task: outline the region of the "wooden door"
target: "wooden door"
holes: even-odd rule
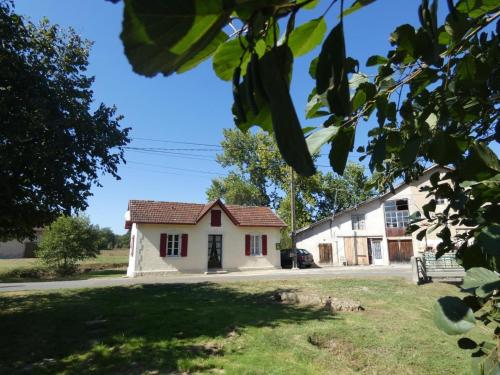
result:
[[[367,238],[363,237],[358,237],[356,238],[355,239],[355,246],[357,262],[358,265],[366,265],[370,264],[369,259],[368,249]]]
[[[412,240],[388,240],[389,260],[391,262],[409,262],[413,253]]]
[[[344,253],[347,265],[355,265],[356,263],[355,249],[354,238],[352,237],[345,237],[344,240]]]
[[[368,249],[367,238],[363,237],[344,237],[344,251],[347,265],[369,265]]]
[[[319,261],[320,263],[324,263],[331,264],[332,262],[332,245],[329,243],[320,243],[319,246]]]

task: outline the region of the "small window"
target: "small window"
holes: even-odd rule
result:
[[[220,227],[221,225],[221,211],[219,210],[212,210],[211,213],[211,226],[216,227]]]
[[[179,236],[178,234],[172,235],[168,234],[167,251],[167,255],[170,256],[179,256]]]
[[[250,254],[253,256],[261,256],[262,254],[262,239],[261,235],[250,235]]]
[[[364,230],[365,228],[365,214],[357,214],[355,215],[351,215],[352,229],[355,230]]]

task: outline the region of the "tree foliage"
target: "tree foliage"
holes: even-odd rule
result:
[[[358,60],[349,56],[344,36],[344,22],[348,22],[347,16],[375,0],[331,1],[323,14],[300,25],[295,24],[297,14],[317,5],[318,0],[226,1],[208,0],[172,1],[167,8],[159,3],[127,0],[125,4],[125,21],[122,36],[128,58],[135,70],[143,74],[182,72],[213,54],[214,70],[221,79],[232,80],[234,103],[232,109],[236,125],[244,131],[255,125],[273,134],[282,158],[303,176],[314,176],[313,157],[325,143],[330,145],[330,164],[335,172],[343,174],[359,125],[373,116],[379,125],[370,130],[368,144],[357,151],[369,158],[369,165],[375,176],[371,185],[382,190],[391,189],[395,180],[402,179],[407,182],[418,178],[428,165],[452,166],[453,170],[443,175],[433,174],[428,192],[430,199],[411,227],[421,239],[427,231],[436,231],[441,239],[437,256],[456,250],[458,259],[468,272],[480,267],[492,271],[491,278],[498,279],[500,248],[500,162],[490,145],[500,140],[499,109],[500,88],[499,5],[497,0],[448,0],[445,19],[438,19],[438,1],[423,0],[416,11],[419,17],[419,25],[397,25],[390,36],[391,48],[387,52],[370,57],[365,65],[378,69],[373,78],[360,71]],[[436,308],[436,314],[449,313],[455,323],[461,317],[471,320],[469,309],[458,306],[472,301],[480,306],[474,316],[491,327],[495,342],[479,345],[474,355],[473,368],[474,373],[491,373],[498,370],[500,319],[498,313],[498,284],[493,283],[492,293],[478,295],[484,288],[476,288],[472,297],[459,303],[456,299],[447,299]],[[306,118],[324,119],[322,125],[305,139],[289,93],[293,60],[323,41],[322,22],[338,4],[338,17],[332,16],[336,26],[326,31],[319,55],[311,61],[310,74],[314,84],[307,106]],[[221,30],[228,23],[240,25],[232,38],[220,37]],[[436,212],[436,201],[441,197],[449,202],[443,212]],[[453,238],[451,228],[458,225],[469,229]],[[165,38],[164,30],[176,30]],[[351,6],[344,10],[344,2]],[[460,329],[471,325],[463,323]]]
[[[57,219],[44,231],[39,247],[36,252],[36,256],[53,271],[60,275],[69,275],[76,271],[78,262],[85,259],[96,257],[99,252],[99,233],[94,226],[92,226],[87,218],[77,217],[62,216]]]
[[[231,170],[227,177],[214,179],[207,192],[207,198],[211,200],[222,198],[227,204],[254,205],[268,206],[276,210],[285,221],[290,225],[290,169],[282,159],[275,142],[271,136],[263,132],[246,133],[236,130],[224,129],[224,139],[221,143],[223,153],[217,154],[217,160],[220,165]],[[318,172],[310,178],[306,178],[300,175],[296,177],[296,210],[297,226],[301,227],[355,205],[369,198],[373,194],[365,189],[367,179],[364,173],[364,169],[360,164],[349,163],[343,176],[334,175],[330,172],[326,173]]]
[[[90,42],[83,40],[72,30],[63,30],[44,19],[38,26],[14,13],[12,4],[2,0],[0,4],[0,232],[0,238],[22,238],[32,236],[34,227],[42,227],[63,213],[67,214],[86,208],[91,186],[98,183],[99,173],[109,173],[118,179],[117,166],[123,159],[123,146],[129,142],[127,129],[120,129],[121,116],[116,116],[116,109],[102,104],[95,105],[91,88],[94,78],[85,74],[88,63]]]

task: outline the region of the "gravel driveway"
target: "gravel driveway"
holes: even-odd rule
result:
[[[286,269],[255,271],[231,272],[224,274],[175,274],[159,277],[145,277],[129,278],[125,277],[101,278],[96,278],[84,280],[38,282],[12,283],[0,283],[0,292],[64,289],[77,288],[92,288],[116,286],[125,286],[143,284],[195,283],[208,282],[226,282],[260,280],[281,280],[307,278],[326,278],[351,277],[355,278],[378,277],[399,277],[411,279],[411,267],[408,265],[400,265],[396,266],[360,266],[319,268],[295,270]]]

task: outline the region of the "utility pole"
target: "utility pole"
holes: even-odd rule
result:
[[[290,200],[291,216],[291,236],[292,248],[294,249],[293,254],[293,260],[292,269],[298,269],[297,264],[296,242],[295,236],[296,228],[295,205],[295,180],[294,171],[292,167],[290,167],[290,196],[291,202]]]

